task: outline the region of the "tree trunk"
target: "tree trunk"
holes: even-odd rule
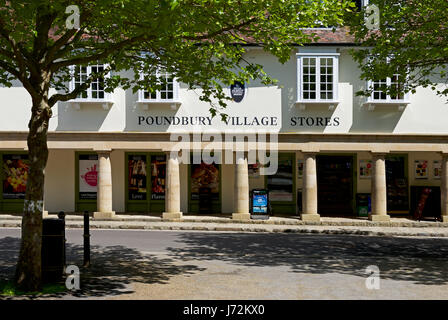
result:
[[[44,187],[44,170],[48,159],[47,136],[48,125],[51,114],[51,109],[48,104],[47,94],[44,94],[39,97],[33,97],[32,115],[29,124],[29,132],[27,140],[29,163],[29,171],[24,204],[22,223],[22,229],[20,253],[15,276],[15,280],[16,286],[25,291],[40,291],[42,287],[41,255],[42,237],[42,219]]]

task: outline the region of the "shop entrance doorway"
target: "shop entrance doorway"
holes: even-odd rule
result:
[[[403,155],[391,155],[386,157],[385,161],[386,167],[387,200],[387,208],[388,214],[408,214],[409,212],[408,180],[407,175],[407,158]]]
[[[318,200],[318,214],[326,216],[349,216],[354,215],[354,171],[353,166],[354,160],[354,156],[346,156],[320,155],[316,157],[317,163],[317,178]]]
[[[215,163],[207,164],[203,162],[199,164],[193,163],[189,165],[189,212],[202,214],[219,213],[221,212],[221,165]]]

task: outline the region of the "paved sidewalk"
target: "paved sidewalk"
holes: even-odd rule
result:
[[[404,218],[391,218],[391,222],[375,222],[369,221],[365,218],[329,218],[323,217],[320,222],[309,222],[301,221],[297,216],[287,217],[271,217],[267,220],[234,221],[228,216],[201,216],[185,215],[182,221],[163,221],[160,216],[153,215],[149,216],[122,214],[111,220],[100,220],[91,218],[89,226],[93,229],[127,229],[170,230],[217,231],[242,232],[264,232],[287,233],[306,233],[339,234],[371,235],[380,236],[406,236],[429,237],[448,237],[448,223],[444,223],[432,221],[416,221]],[[18,215],[0,215],[0,227],[21,227],[21,217]],[[67,214],[66,223],[67,228],[83,228],[83,216],[79,214]],[[56,215],[49,215],[49,218],[56,218]]]

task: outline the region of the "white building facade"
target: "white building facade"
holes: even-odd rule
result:
[[[245,59],[263,64],[267,73],[279,80],[276,86],[265,86],[256,82],[245,84],[240,92],[245,94],[240,102],[232,101],[224,111],[229,116],[227,124],[218,117],[211,117],[209,104],[199,100],[200,90],[188,90],[186,86],[162,72],[158,76],[167,78],[166,87],[154,93],[117,89],[111,94],[104,93],[101,81],[92,84],[89,90],[77,99],[54,106],[48,134],[49,159],[45,172],[45,210],[71,212],[94,211],[97,217],[110,217],[119,212],[159,213],[168,219],[176,219],[187,213],[222,213],[232,215],[236,219],[250,219],[251,191],[255,189],[267,189],[273,215],[300,215],[303,220],[318,220],[322,216],[368,216],[373,220],[386,221],[394,215],[434,215],[448,222],[447,182],[448,140],[448,107],[445,99],[437,96],[429,89],[419,88],[415,94],[388,97],[380,89],[380,85],[398,85],[393,78],[369,82],[360,79],[360,70],[350,54],[351,44],[330,42],[306,47],[298,47],[284,65],[257,47],[248,48]],[[21,212],[26,174],[27,126],[30,115],[31,100],[24,88],[19,85],[10,88],[0,88],[0,154],[1,170],[0,212]],[[278,168],[276,174],[260,175],[260,166],[250,160],[247,152],[264,149],[269,155],[275,145],[278,150]],[[244,144],[245,154],[236,154],[236,143],[224,144],[227,133],[243,136],[258,133],[262,136],[267,131],[270,143]],[[213,163],[184,163],[205,150],[218,160]],[[190,140],[182,154],[172,155],[180,135],[188,136]],[[82,80],[82,76],[103,66],[76,69],[72,85]],[[354,95],[368,86],[375,88],[372,96],[368,98]],[[220,136],[223,143],[211,148],[209,135]],[[229,153],[234,161],[228,161]]]

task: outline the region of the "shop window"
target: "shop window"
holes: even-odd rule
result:
[[[147,200],[147,177],[146,168],[147,164],[145,155],[140,155],[136,156],[128,156],[128,200]]]
[[[151,200],[165,200],[165,192],[166,170],[166,155],[152,155],[151,158]]]
[[[328,103],[333,106],[337,104],[338,94],[338,55],[336,54],[315,55],[305,54],[298,54],[298,96],[297,103],[304,109],[305,105],[311,103]]]
[[[5,154],[2,156],[3,164],[3,188],[2,197],[4,200],[9,199],[25,199],[26,186],[28,178],[29,169],[28,154]]]
[[[211,200],[219,200],[219,165],[214,163],[208,164],[202,162],[199,164],[191,164],[191,200],[200,200],[200,194],[207,193]]]
[[[277,172],[273,175],[267,176],[267,188],[269,191],[269,201],[276,201],[289,202],[293,201],[293,184],[293,167],[294,163],[293,158],[278,158],[278,167]]]
[[[157,153],[135,153],[126,155],[126,203],[126,211],[133,212],[162,212],[165,208],[166,172],[166,155]]]

